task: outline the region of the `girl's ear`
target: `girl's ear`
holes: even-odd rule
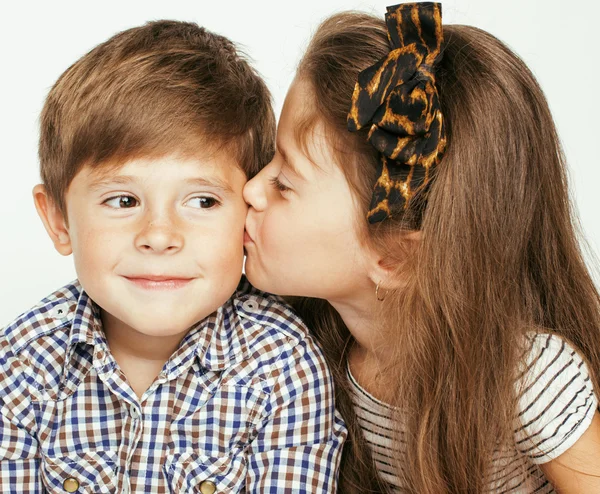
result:
[[[369,276],[371,280],[375,285],[379,284],[382,289],[389,290],[402,289],[406,284],[406,278],[402,276],[404,261],[408,259],[417,249],[421,241],[422,235],[421,231],[410,231],[402,234],[402,247],[396,255],[390,256],[386,256],[373,252],[369,263],[370,265]]]
[[[45,185],[39,184],[34,187],[32,192],[35,206],[41,220],[57,251],[62,255],[66,256],[72,254],[72,249],[70,237],[67,224],[64,216],[47,192]]]

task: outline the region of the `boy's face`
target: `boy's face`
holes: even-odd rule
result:
[[[223,304],[234,292],[242,274],[244,224],[247,207],[242,197],[246,176],[232,160],[223,155],[200,158],[183,158],[173,155],[162,158],[131,160],[118,169],[96,171],[86,166],[75,176],[66,194],[68,225],[64,227],[62,243],[56,247],[63,254],[73,253],[78,278],[88,294],[106,312],[104,319],[118,324],[125,324],[137,332],[150,336],[169,336],[182,333]]]

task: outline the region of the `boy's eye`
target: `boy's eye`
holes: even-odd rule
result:
[[[123,196],[118,196],[107,199],[103,204],[105,204],[111,207],[118,209],[122,209],[135,207],[138,203],[137,199],[131,196],[125,195],[121,195]]]
[[[274,176],[276,177],[271,177],[270,182],[273,187],[282,193],[290,190],[292,190],[280,181],[278,176]]]
[[[197,197],[193,197],[186,203],[191,206],[202,209],[209,209],[214,207],[220,205],[220,202],[216,199],[212,197],[208,196],[201,196]]]

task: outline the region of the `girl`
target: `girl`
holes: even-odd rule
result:
[[[338,405],[350,428],[351,440],[345,449],[340,476],[341,492],[481,493],[486,492],[552,493],[600,492],[600,418],[596,393],[600,369],[600,298],[587,271],[578,246],[568,198],[564,160],[547,103],[531,72],[515,54],[490,34],[469,26],[442,26],[440,4],[424,3],[390,7],[385,21],[358,13],[335,14],[319,27],[302,60],[283,109],[278,130],[278,151],[273,161],[245,186],[244,195],[250,206],[246,224],[246,274],[256,287],[284,295],[308,297],[294,302],[325,348],[337,382]]]

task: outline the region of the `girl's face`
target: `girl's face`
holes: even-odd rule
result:
[[[374,286],[368,276],[368,252],[359,239],[360,214],[343,172],[334,162],[326,136],[318,127],[309,137],[307,153],[303,151],[294,134],[299,115],[303,114],[310,89],[306,82],[295,81],[287,95],[278,126],[277,152],[273,160],[244,187],[244,198],[250,206],[246,222],[245,248],[247,256],[245,268],[248,279],[257,288],[278,294],[316,297],[334,301],[341,301],[360,296],[367,289],[370,293]]]

